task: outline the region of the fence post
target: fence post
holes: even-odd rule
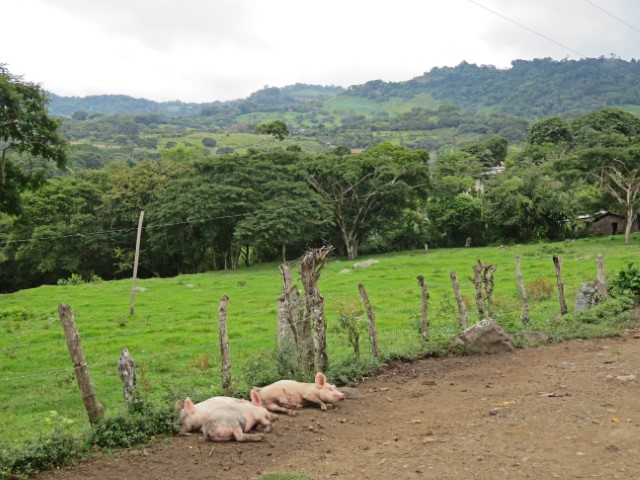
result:
[[[225,293],[221,298],[219,305],[218,318],[218,326],[221,357],[221,368],[222,386],[227,394],[232,395],[233,393],[231,374],[231,361],[228,337],[227,332],[227,311],[229,299]]]
[[[134,362],[127,348],[123,348],[122,351],[121,356],[118,362],[118,368],[123,387],[124,399],[127,406],[131,404],[135,391],[136,383],[136,371]]]
[[[459,315],[459,323],[462,329],[467,329],[467,312],[466,307],[463,300],[460,289],[460,285],[455,271],[450,271],[450,276],[455,297],[458,305]]]
[[[140,213],[137,232],[136,247],[134,262],[133,273],[132,286],[130,308],[130,315],[134,314],[136,284],[138,266],[140,245],[141,241],[141,235],[144,216],[144,211],[141,211]]]
[[[427,285],[425,282],[424,276],[420,275],[417,278],[419,285],[421,289],[422,305],[421,314],[421,331],[422,337],[426,340],[428,337],[429,330],[428,311],[428,303],[429,295],[427,291]]]
[[[472,268],[474,273],[472,280],[475,290],[475,299],[478,312],[480,319],[485,319],[486,317],[485,301],[482,289],[482,281],[484,269],[482,264],[479,259],[476,264],[474,264]]]
[[[531,322],[529,310],[529,306],[525,288],[521,272],[520,256],[515,256],[515,266],[517,286],[522,306],[521,322],[525,325],[530,325]]]
[[[553,259],[557,281],[560,306],[560,311],[561,315],[565,315],[568,311],[564,291],[564,283],[562,282],[561,275],[562,259],[554,254]]]
[[[369,320],[369,329],[370,343],[372,355],[376,358],[378,358],[379,354],[377,338],[377,332],[375,315],[374,310],[372,306],[363,284],[359,282],[358,286],[364,305],[366,309]]]
[[[598,280],[598,297],[599,297],[598,301],[603,301],[608,297],[608,293],[606,283],[606,279],[604,267],[603,256],[600,252],[597,256]]]
[[[89,374],[74,316],[72,309],[67,304],[59,304],[58,313],[63,327],[68,348],[74,368],[74,371],[84,404],[88,414],[90,422],[94,424],[100,421],[104,415],[104,410],[97,398]]]
[[[497,264],[488,264],[486,265],[482,265],[483,269],[483,280],[485,291],[486,308],[487,314],[489,318],[493,318],[493,307],[494,273],[497,269]]]

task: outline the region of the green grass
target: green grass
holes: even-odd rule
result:
[[[123,412],[123,397],[117,364],[122,348],[127,347],[136,363],[138,384],[148,396],[172,403],[189,395],[197,401],[221,392],[217,324],[219,300],[225,293],[229,295],[228,329],[233,367],[233,384],[238,395],[244,395],[253,384],[272,379],[275,371],[273,354],[277,341],[277,299],[282,289],[277,263],[244,268],[233,272],[216,272],[162,279],[138,279],[135,314],[129,317],[131,280],[69,286],[43,286],[0,296],[0,411],[5,439],[16,445],[48,430],[46,420],[54,410],[61,417],[73,421],[76,429],[86,428],[88,421],[77,387],[57,310],[61,302],[72,307],[96,393],[108,416]],[[520,255],[525,283],[536,281],[556,286],[552,255],[560,255],[564,262],[562,274],[570,312],[580,284],[596,278],[596,255],[603,252],[608,279],[630,263],[640,261],[640,236],[634,235],[630,246],[624,246],[622,236],[557,243],[515,246],[403,252],[374,256],[381,263],[357,270],[352,261],[334,257],[322,272],[318,288],[324,296],[328,330],[329,378],[340,378],[354,363],[346,335],[337,329],[337,309],[345,302],[359,301],[358,283],[364,283],[376,313],[379,346],[385,358],[409,358],[440,349],[449,338],[459,332],[448,271],[456,270],[469,305],[469,324],[479,319],[473,308],[472,266],[477,259],[498,265],[494,298],[496,319],[512,334],[522,329],[515,277],[514,256]],[[560,318],[556,294],[538,299],[530,298],[533,330],[555,331],[557,340],[577,336],[616,335],[625,325],[586,324],[580,329],[569,328]],[[424,275],[429,289],[430,343],[425,346],[418,333],[421,303],[416,275]],[[363,361],[371,361],[367,339],[362,344]],[[297,265],[292,264],[292,272],[297,280]]]

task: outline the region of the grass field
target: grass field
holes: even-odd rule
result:
[[[52,414],[74,421],[79,429],[88,425],[57,311],[60,302],[72,307],[97,397],[109,415],[123,410],[123,395],[117,367],[122,348],[127,347],[136,363],[138,385],[153,397],[172,403],[189,395],[197,401],[221,392],[217,324],[219,301],[223,294],[229,295],[228,324],[235,391],[242,395],[253,385],[272,381],[275,370],[273,354],[277,340],[277,300],[282,288],[277,264],[264,264],[234,271],[216,272],[162,279],[138,279],[135,314],[129,316],[131,280],[64,286],[45,286],[0,296],[0,407],[3,435],[13,442],[21,442],[46,429]],[[328,330],[329,378],[353,364],[353,355],[345,333],[338,331],[336,318],[341,306],[360,302],[358,283],[364,283],[376,313],[379,346],[384,358],[410,357],[438,346],[460,331],[449,274],[450,270],[456,270],[469,308],[469,324],[479,320],[473,304],[472,266],[477,259],[498,265],[494,295],[495,317],[508,332],[522,331],[513,257],[520,254],[524,280],[529,289],[533,330],[553,331],[560,317],[552,255],[560,255],[564,261],[562,273],[570,312],[573,308],[575,294],[582,283],[596,278],[596,254],[603,253],[608,279],[630,263],[640,261],[640,236],[635,234],[630,245],[624,246],[622,236],[532,245],[402,252],[358,259],[374,258],[380,262],[366,268],[354,268],[354,262],[335,256],[323,270],[318,287],[324,296]],[[419,332],[421,297],[416,275],[424,275],[429,291],[430,343],[422,342]],[[617,331],[600,326],[574,335],[610,335]],[[371,360],[366,338],[360,349],[365,360]],[[297,264],[291,263],[292,272],[297,280]]]

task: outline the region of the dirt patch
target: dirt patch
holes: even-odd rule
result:
[[[316,479],[417,479],[580,478],[621,479],[640,478],[640,334],[630,331],[621,338],[577,341],[500,354],[425,360],[389,366],[381,374],[364,380],[358,387],[366,398],[345,400],[332,410],[304,409],[295,417],[280,416],[263,444],[213,443],[204,441],[201,435],[177,437],[143,450],[126,451],[114,457],[89,459],[71,468],[41,474],[37,478],[62,480],[91,479],[254,479],[262,473],[285,470],[303,472]]]

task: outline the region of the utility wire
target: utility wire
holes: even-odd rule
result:
[[[588,56],[557,41],[520,23],[508,17],[477,2],[473,0],[468,0],[469,2],[474,4],[490,12],[495,15],[516,25],[540,37],[572,52],[582,57],[587,58]]]
[[[626,22],[610,12],[606,10],[590,0],[584,0],[588,3],[602,12],[611,17],[614,19],[639,33],[640,33],[640,29],[639,29],[632,25]]]

